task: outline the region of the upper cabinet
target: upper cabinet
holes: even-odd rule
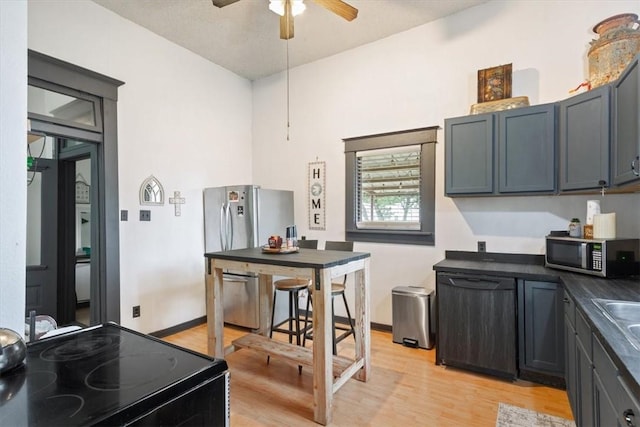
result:
[[[491,195],[508,194],[555,193],[556,147],[556,122],[555,103],[491,113],[454,118],[445,120],[445,191],[447,196]]]
[[[615,82],[588,91],[559,102],[477,115],[445,119],[445,195],[452,197],[532,194],[573,193],[577,191],[593,192],[607,186],[618,192],[638,191],[640,180],[640,55],[637,55]]]
[[[559,189],[563,191],[591,189],[597,189],[610,184],[609,172],[610,122],[610,96],[611,90],[609,84],[572,97],[559,103],[559,140],[560,152]]]
[[[445,159],[446,165],[445,186],[447,195],[468,194],[492,194],[494,189],[493,181],[494,143],[494,114],[489,113],[449,119],[445,119]]]
[[[612,86],[613,95],[612,146],[612,171],[614,184],[618,185],[633,182],[640,179],[640,69],[640,54],[629,65]]]

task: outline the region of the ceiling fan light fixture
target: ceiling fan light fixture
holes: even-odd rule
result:
[[[269,9],[280,16],[284,16],[285,12],[284,13],[285,7],[285,0],[270,0]],[[302,0],[291,0],[291,7],[292,15],[296,16],[302,13],[306,8],[306,7]]]

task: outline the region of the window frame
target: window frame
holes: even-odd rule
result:
[[[435,246],[435,150],[438,126],[344,139],[345,147],[345,240],[352,241],[403,244],[424,245]],[[420,174],[420,230],[374,229],[357,229],[357,152],[370,151],[411,145],[421,145]]]

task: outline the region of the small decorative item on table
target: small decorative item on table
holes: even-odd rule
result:
[[[273,248],[267,245],[261,247],[261,249],[263,253],[275,254],[287,254],[292,253],[299,252],[299,247],[296,246],[292,247],[288,247],[284,246],[277,248]]]
[[[480,70],[478,70],[478,103],[501,100],[511,97],[512,64],[507,64]]]

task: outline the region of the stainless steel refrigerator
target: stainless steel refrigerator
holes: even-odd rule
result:
[[[245,186],[230,186],[204,189],[203,195],[204,199],[205,252],[212,252],[261,246],[267,244],[268,237],[275,234],[284,236],[286,227],[294,224],[293,203],[293,191],[263,189],[258,186],[247,185]],[[224,321],[231,324],[252,329],[261,329],[259,313],[259,293],[257,276],[230,270],[224,270],[223,295]],[[286,307],[276,307],[276,321],[280,319]],[[277,300],[287,301],[285,297]]]

